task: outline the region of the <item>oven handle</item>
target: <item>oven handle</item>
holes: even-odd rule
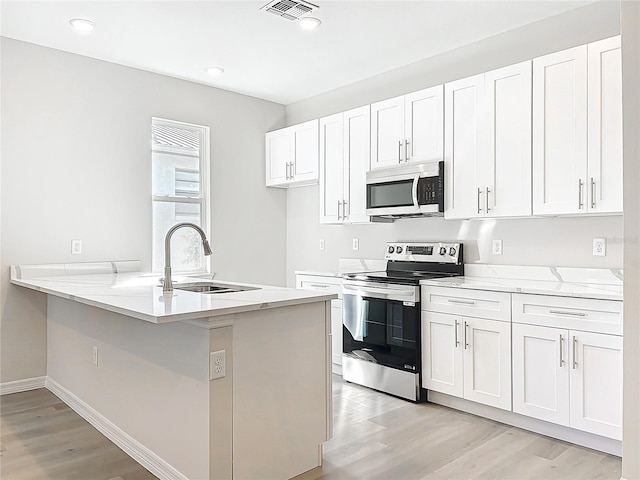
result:
[[[396,296],[398,301],[411,301],[416,302],[415,287],[407,288],[403,288],[384,286],[378,286],[374,287],[370,286],[352,285],[345,283],[343,285],[343,294],[349,294],[364,297],[369,297],[393,300]]]

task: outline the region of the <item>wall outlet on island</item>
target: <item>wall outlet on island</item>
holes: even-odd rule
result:
[[[226,373],[226,350],[219,350],[221,351],[211,352],[210,355],[210,380],[213,380],[225,377]]]
[[[320,239],[319,242],[319,249],[320,251],[324,251],[325,249],[325,241],[324,239]]]
[[[71,241],[71,253],[75,255],[78,255],[82,253],[82,241],[78,239]]]
[[[355,251],[359,250],[359,239],[357,238],[353,238],[352,243],[352,249]]]

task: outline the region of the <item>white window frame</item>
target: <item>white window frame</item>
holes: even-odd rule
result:
[[[199,145],[200,197],[192,197],[168,195],[152,195],[151,209],[152,223],[153,225],[153,202],[186,203],[195,203],[200,205],[201,219],[201,226],[211,244],[210,217],[210,196],[211,198],[209,171],[210,173],[210,127],[172,120],[156,117],[152,117],[151,125],[164,125],[170,127],[187,129],[197,131],[199,136]],[[151,142],[151,152],[152,160],[154,152],[174,153],[185,155],[185,151],[181,148],[159,145],[155,145]],[[204,256],[203,269],[199,270],[179,273],[209,273],[211,269],[211,256]],[[154,257],[154,243],[152,238],[152,260]]]

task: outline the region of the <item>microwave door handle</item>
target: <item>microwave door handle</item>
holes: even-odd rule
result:
[[[412,200],[414,205],[417,210],[419,207],[417,195],[418,195],[418,182],[419,184],[420,175],[416,175],[414,178],[413,182],[412,193]]]

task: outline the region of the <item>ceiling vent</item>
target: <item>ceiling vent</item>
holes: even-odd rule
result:
[[[263,6],[262,8],[266,11],[291,21],[295,21],[319,7],[313,4],[299,0],[274,0]]]

